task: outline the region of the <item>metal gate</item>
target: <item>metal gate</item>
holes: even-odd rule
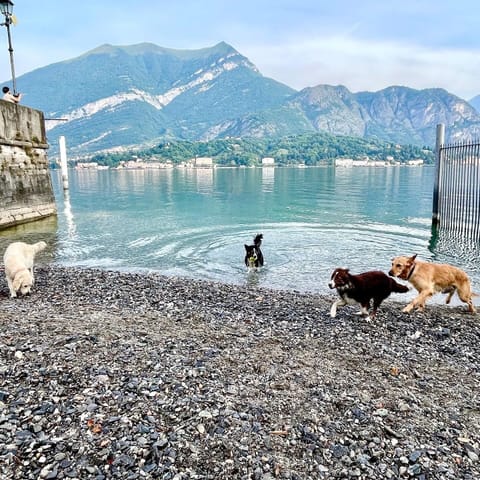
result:
[[[447,231],[454,236],[480,240],[480,143],[461,143],[449,145],[444,145],[445,131],[445,126],[441,123],[437,128],[436,157],[436,172],[433,196],[432,228],[442,231]]]

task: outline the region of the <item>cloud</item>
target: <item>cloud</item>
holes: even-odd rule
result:
[[[297,89],[320,84],[344,85],[352,91],[376,91],[392,85],[402,85],[417,89],[441,87],[467,100],[480,93],[477,74],[480,64],[479,52],[473,50],[446,48],[430,48],[413,44],[361,40],[348,36],[327,36],[314,39],[296,40],[289,39],[285,44],[245,46],[242,52],[257,66],[262,73]]]

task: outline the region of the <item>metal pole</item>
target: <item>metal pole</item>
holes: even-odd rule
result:
[[[10,58],[10,63],[12,76],[13,94],[15,95],[17,94],[16,85],[16,80],[14,64],[14,60],[12,43],[11,36],[10,28],[11,20],[7,15],[5,24],[6,24],[9,50]]]
[[[10,63],[12,79],[13,94],[15,95],[17,94],[16,83],[16,79],[14,63],[14,59],[12,41],[11,35],[10,26],[13,22],[12,21],[12,16],[9,12],[2,9],[2,12],[5,18],[5,22],[0,25],[7,27],[8,51],[9,51]]]
[[[441,163],[441,148],[444,144],[445,140],[445,124],[438,124],[436,130],[436,135],[435,158],[436,163],[435,166],[436,168],[433,195],[432,218],[432,227],[436,227],[440,222],[438,211],[439,190],[439,186]]]

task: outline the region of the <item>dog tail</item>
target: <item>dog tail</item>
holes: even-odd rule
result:
[[[401,293],[405,293],[409,291],[410,289],[408,286],[401,284],[392,279],[391,278],[392,292]]]
[[[254,238],[254,246],[258,248],[259,248],[262,242],[263,236],[263,234],[257,234]]]

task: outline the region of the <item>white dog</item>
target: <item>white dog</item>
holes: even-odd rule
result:
[[[35,255],[39,252],[45,249],[47,245],[43,240],[34,244],[29,244],[22,242],[15,242],[10,244],[7,248],[4,254],[4,258],[5,273],[10,293],[12,298],[17,296],[17,291],[20,291],[22,295],[29,294],[34,282],[34,277],[33,268]]]

